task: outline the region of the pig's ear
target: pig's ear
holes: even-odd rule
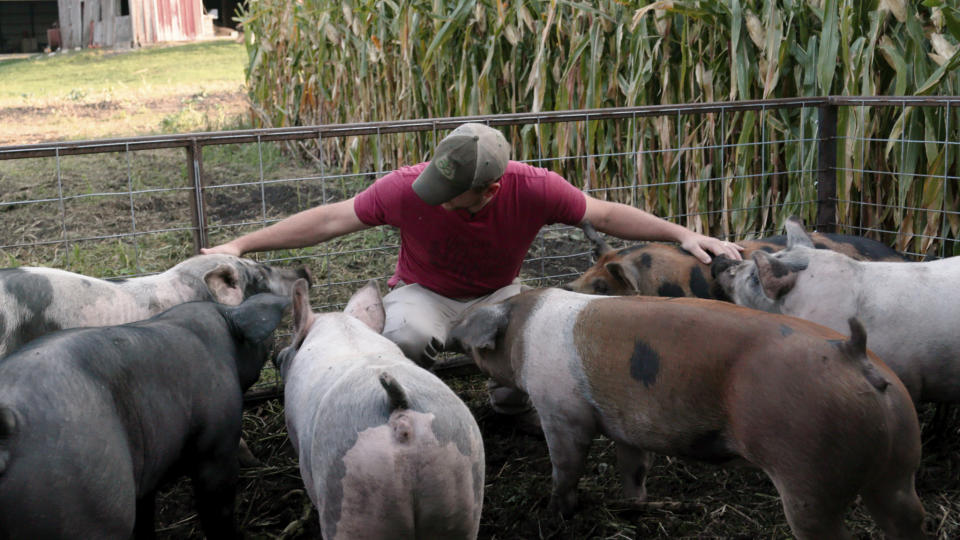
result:
[[[293,306],[294,337],[291,346],[295,350],[299,349],[310,330],[316,318],[311,309],[309,297],[309,285],[307,279],[298,279],[294,284],[292,296]]]
[[[814,246],[813,242],[805,230],[801,219],[795,216],[791,216],[785,223],[785,227],[787,235],[787,249],[796,246],[803,246],[813,248]]]
[[[473,349],[495,349],[497,338],[506,328],[509,323],[510,315],[510,305],[506,302],[496,304],[480,307],[470,311],[456,324],[451,331],[450,338],[454,346],[459,346],[463,351],[468,352]]]
[[[377,333],[382,333],[385,323],[385,311],[376,280],[371,280],[365,286],[354,293],[350,299],[344,311],[344,313],[360,320]]]
[[[725,255],[721,254],[714,257],[711,262],[710,267],[712,277],[715,278],[720,274],[731,267],[738,266],[742,262],[731,259]]]
[[[624,263],[619,261],[614,261],[606,264],[605,267],[609,273],[622,282],[629,286],[629,288],[635,292],[640,292],[640,276],[635,266],[629,262]]]
[[[240,278],[238,270],[234,266],[227,264],[221,264],[209,271],[204,275],[203,279],[214,300],[222,304],[235,306],[243,303],[243,288],[240,282]]]
[[[772,300],[777,300],[786,294],[792,289],[796,282],[798,274],[795,270],[764,251],[760,250],[753,253],[753,259],[756,264],[757,275],[764,294]]]
[[[254,343],[259,343],[267,339],[279,325],[286,309],[290,304],[290,298],[268,293],[261,293],[253,296],[238,306],[232,308],[228,308],[227,317],[232,321],[233,325],[246,341]]]

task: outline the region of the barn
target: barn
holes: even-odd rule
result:
[[[241,0],[0,0],[0,53],[33,53],[45,50],[84,48],[122,48],[137,47],[165,41],[188,41],[214,36],[214,26],[235,27],[236,23],[232,19]]]
[[[87,0],[79,2],[72,0],[58,0],[60,28],[60,37],[64,48],[89,47],[102,47],[107,48],[140,46],[163,41],[183,41],[201,38],[205,32],[203,0]],[[209,34],[212,35],[212,23],[209,27]]]

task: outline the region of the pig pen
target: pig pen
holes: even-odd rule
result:
[[[714,466],[687,459],[657,456],[648,479],[649,502],[637,508],[621,498],[614,444],[604,436],[594,438],[585,472],[579,483],[580,510],[568,520],[550,511],[551,465],[545,440],[525,433],[491,409],[487,400],[486,377],[474,370],[466,357],[446,354],[447,365],[435,369],[474,413],[483,435],[486,454],[486,481],[479,539],[553,538],[560,539],[612,538],[786,538],[791,537],[778,494],[767,476],[755,468]],[[242,470],[237,510],[241,528],[249,538],[316,538],[319,534],[318,517],[303,488],[295,453],[286,436],[281,399],[269,398],[247,404],[244,417],[244,437],[263,466]],[[924,429],[924,456],[917,478],[917,490],[927,513],[926,530],[936,538],[946,539],[960,536],[960,415],[956,406],[923,405],[918,409]],[[533,254],[546,259],[525,270],[542,275],[580,274],[591,265],[590,244],[579,229],[560,227],[534,247]],[[162,538],[202,538],[194,508],[189,481],[184,479],[158,496],[158,535]],[[879,538],[881,533],[860,503],[847,515],[847,524],[856,538]],[[608,237],[611,246],[618,248],[628,244]],[[582,253],[572,259],[560,255]]]

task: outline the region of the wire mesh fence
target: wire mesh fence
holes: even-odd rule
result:
[[[911,99],[867,98],[850,98],[844,102],[849,122],[846,133],[838,133],[836,146],[845,148],[845,155],[836,162],[836,205],[844,227],[852,233],[876,238],[918,259],[941,258],[959,254],[957,239],[960,203],[957,190],[958,166],[960,162],[957,112],[958,98],[940,98],[919,103]],[[897,120],[883,129],[872,129],[878,111],[893,110]],[[920,121],[910,122],[911,115]]]
[[[733,240],[780,234],[784,218],[801,215],[812,228],[869,236],[920,259],[958,254],[958,175],[960,119],[955,118],[960,98],[848,98],[844,97],[640,107],[319,126],[56,143],[0,148],[0,247],[8,265],[54,266],[98,277],[136,277],[160,272],[209,245],[214,245],[320,204],[350,199],[390,170],[429,159],[434,144],[462,121],[484,122],[502,129],[513,144],[514,159],[556,171],[590,195],[635,206],[704,233]],[[254,258],[277,265],[306,264],[314,275],[315,310],[338,309],[360,284],[371,279],[384,280],[392,273],[399,247],[399,232],[383,226],[303,249],[255,254]],[[555,285],[571,280],[591,264],[591,250],[578,228],[557,224],[542,229],[521,270],[521,279],[533,286]]]

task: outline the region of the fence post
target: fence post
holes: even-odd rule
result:
[[[206,216],[204,204],[202,164],[202,146],[195,137],[186,148],[188,173],[194,192],[191,202],[191,208],[193,223],[195,253],[199,254],[201,248],[207,247],[207,237]]]
[[[818,157],[817,196],[818,202],[816,222],[816,231],[829,233],[835,232],[837,223],[836,214],[836,168],[837,152],[836,148],[837,106],[830,103],[826,103],[818,107]]]

